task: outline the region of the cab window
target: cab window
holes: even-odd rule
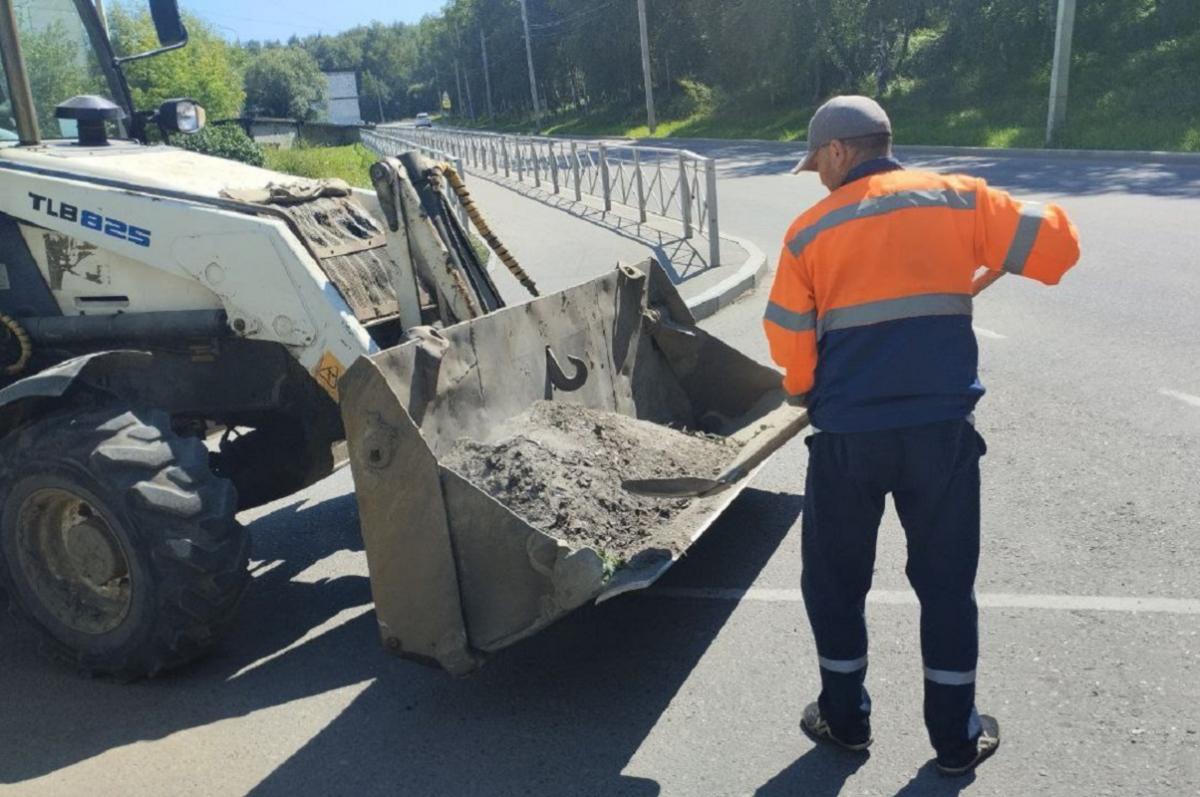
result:
[[[79,16],[73,0],[14,0],[14,9],[28,78],[42,137],[47,139],[75,137],[75,121],[55,119],[55,106],[76,95],[95,94],[108,97],[112,96],[104,78],[86,30]],[[11,102],[6,95],[0,111],[0,127],[15,138],[16,124],[12,117]],[[4,85],[7,96],[7,80]]]

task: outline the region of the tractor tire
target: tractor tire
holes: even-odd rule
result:
[[[207,449],[200,440],[175,435],[167,413],[109,406],[53,413],[0,439],[0,584],[8,594],[11,609],[42,631],[49,652],[87,672],[129,680],[150,676],[193,660],[211,648],[231,621],[248,583],[249,534],[235,520],[237,497],[232,483],[211,474]]]

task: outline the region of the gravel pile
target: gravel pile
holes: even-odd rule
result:
[[[463,439],[442,458],[445,464],[506,505],[532,525],[572,544],[591,546],[624,561],[642,549],[656,547],[656,537],[693,499],[643,497],[631,494],[620,486],[624,479],[684,476],[716,477],[733,458],[738,448],[724,438],[674,429],[620,415],[559,402],[538,402],[527,412],[510,420],[498,441],[489,444]]]

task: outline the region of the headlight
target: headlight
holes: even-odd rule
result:
[[[193,100],[185,98],[178,98],[165,101],[160,107],[157,118],[160,128],[167,132],[194,133],[202,129],[205,125],[206,115],[204,108]]]

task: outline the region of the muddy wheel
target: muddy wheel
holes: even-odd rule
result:
[[[88,671],[128,679],[150,676],[193,659],[211,647],[230,620],[247,585],[248,536],[234,518],[237,500],[233,486],[209,471],[207,450],[199,440],[174,435],[166,413],[110,408],[52,414],[0,440],[0,583],[8,594],[11,607],[43,632],[50,650]]]

